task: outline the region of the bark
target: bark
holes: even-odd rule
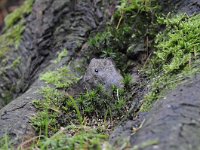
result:
[[[153,107],[153,108],[146,117],[145,122],[142,127],[135,135],[131,136],[131,143],[134,147],[136,144],[139,148],[147,150],[159,149],[166,150],[178,150],[176,149],[185,150],[191,150],[198,149],[200,141],[200,120],[199,116],[200,112],[200,99],[199,101],[200,93],[200,76],[198,75],[186,83],[182,85],[172,92],[168,94],[165,98],[157,102]],[[148,142],[153,143],[148,145]],[[146,146],[142,146],[146,144]]]

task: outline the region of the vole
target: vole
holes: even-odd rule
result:
[[[117,69],[114,62],[110,59],[106,58],[107,59],[99,59],[93,58],[90,62],[85,74],[79,82],[74,86],[67,90],[69,95],[76,95],[82,93],[86,90],[90,90],[94,89],[100,85],[102,85],[108,93],[112,91],[112,87],[114,86],[117,88],[124,88],[123,78],[119,71]]]
[[[114,62],[110,59],[99,59],[93,58],[90,63],[85,74],[83,78],[83,82],[89,84],[89,86],[94,87],[98,86],[100,84],[104,86],[106,90],[109,90],[113,87],[111,86],[115,86],[118,88],[123,88],[124,86],[123,82],[123,78],[119,71],[117,70]]]

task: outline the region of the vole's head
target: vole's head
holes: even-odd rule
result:
[[[84,76],[84,81],[92,85],[93,86],[97,86],[100,84],[105,85],[103,86],[107,89],[112,87],[113,85],[119,88],[123,88],[124,87],[123,82],[122,83],[123,78],[120,73],[116,68],[115,64],[114,63],[111,59],[94,59],[96,58],[92,59],[88,67],[85,75]]]

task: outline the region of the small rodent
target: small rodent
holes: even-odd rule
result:
[[[113,61],[112,60],[107,58],[105,59],[99,59],[93,58],[90,63],[85,74],[83,78],[83,82],[89,84],[89,86],[94,87],[98,86],[100,84],[104,86],[106,88],[104,89],[110,90],[114,84],[117,88],[123,88],[124,86],[123,82],[123,78],[119,71],[117,70],[115,65]]]

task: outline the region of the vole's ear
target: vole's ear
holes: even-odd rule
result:
[[[91,59],[91,60],[89,64],[90,65],[94,63],[96,59],[95,58]]]
[[[107,65],[111,65],[115,64],[115,63],[112,58],[106,58],[106,63]]]
[[[96,62],[97,59],[96,58],[92,58],[90,62],[91,63]]]
[[[91,59],[94,60],[96,60],[96,58]]]

